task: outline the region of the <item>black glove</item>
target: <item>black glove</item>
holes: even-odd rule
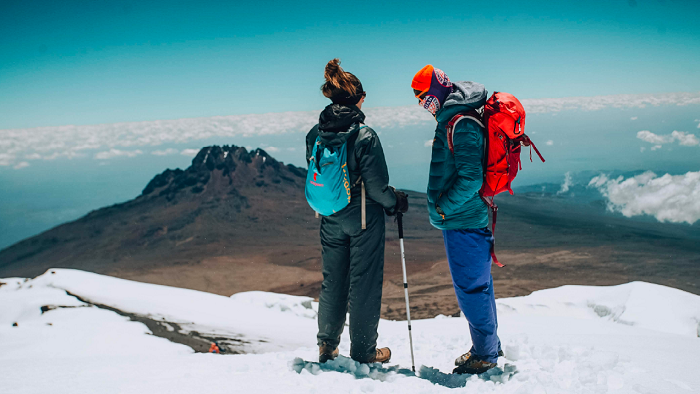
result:
[[[397,190],[392,187],[393,190],[396,196],[396,204],[394,209],[394,213],[405,213],[407,212],[409,207],[408,198],[407,194],[401,191]]]

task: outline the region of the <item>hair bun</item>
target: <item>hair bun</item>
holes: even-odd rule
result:
[[[358,90],[362,90],[360,80],[351,73],[344,71],[340,65],[341,61],[337,58],[334,58],[326,64],[324,74],[325,82],[321,89],[325,97],[330,98],[334,101],[334,97],[338,97],[344,100],[351,96],[357,96]]]
[[[328,62],[325,68],[324,76],[326,81],[333,83],[337,78],[338,74],[344,72],[340,66],[340,59],[336,58]]]

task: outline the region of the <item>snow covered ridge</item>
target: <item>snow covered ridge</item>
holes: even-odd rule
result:
[[[10,166],[27,167],[32,160],[53,160],[59,158],[93,157],[99,160],[115,157],[134,157],[145,152],[140,147],[154,147],[168,143],[180,144],[209,138],[257,135],[272,135],[307,132],[318,120],[318,111],[309,111],[210,117],[77,126],[72,125],[23,129],[10,129],[0,130],[0,166]],[[690,93],[678,93],[600,96],[547,99],[523,99],[522,102],[528,113],[544,113],[568,110],[597,110],[605,108],[642,108],[646,106],[700,104],[700,92]],[[366,123],[375,128],[400,127],[434,121],[431,115],[417,105],[397,107],[382,107],[368,108],[364,111],[367,116]],[[151,152],[156,155],[173,154],[178,152],[171,150],[155,150]]]
[[[359,365],[345,356],[322,366],[317,365],[316,329],[316,303],[310,298],[252,291],[227,297],[196,291],[129,281],[75,270],[53,269],[34,279],[12,278],[0,280],[0,391],[16,393],[189,393],[272,392],[295,393],[359,392],[416,393],[451,392],[456,388],[479,393],[683,393],[700,390],[700,378],[695,371],[700,362],[698,323],[700,319],[700,297],[672,288],[640,282],[608,287],[568,286],[535,292],[529,296],[497,300],[499,313],[499,331],[506,357],[499,360],[498,370],[479,376],[451,376],[454,358],[470,348],[467,323],[463,318],[441,316],[412,322],[418,374],[410,372],[410,355],[405,321],[379,321],[379,345],[391,347],[394,356],[388,365]],[[193,352],[192,348],[152,335],[148,327],[114,311],[167,322],[211,338],[233,338],[242,353],[228,356]],[[340,355],[349,355],[348,331],[343,332]]]
[[[527,296],[501,299],[497,300],[499,316],[514,313],[531,315],[569,317],[585,319],[598,318],[612,322],[657,331],[692,337],[700,337],[700,296],[670,287],[643,282],[632,282],[627,284],[606,287],[602,286],[580,286],[570,285],[552,289],[537,291]]]

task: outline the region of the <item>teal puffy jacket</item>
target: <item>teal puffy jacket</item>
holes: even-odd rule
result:
[[[453,137],[454,147],[454,155],[449,151],[446,135],[446,126],[454,115],[482,107],[486,101],[487,93],[483,85],[472,82],[454,82],[453,91],[447,98],[443,106],[436,114],[437,126],[433,143],[427,195],[430,221],[433,226],[442,230],[450,230],[488,227],[488,208],[479,195],[483,179],[484,134],[479,125],[471,119],[464,119],[457,124]],[[443,213],[437,211],[438,205]]]

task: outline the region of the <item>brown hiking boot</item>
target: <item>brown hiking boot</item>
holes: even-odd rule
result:
[[[390,361],[391,355],[391,350],[387,347],[385,348],[377,348],[376,351],[376,355],[372,358],[370,359],[368,363],[385,363]]]
[[[465,364],[471,356],[471,352],[467,352],[459,357],[455,360],[455,365],[458,366]],[[499,350],[498,353],[498,357],[505,357],[503,350]]]
[[[453,370],[453,374],[481,374],[497,366],[497,364],[485,361],[479,359],[474,356],[470,356],[465,362],[457,367]]]
[[[324,341],[320,347],[319,345],[319,363],[324,363],[327,361],[335,359],[339,355],[339,351],[337,347],[333,348]]]

